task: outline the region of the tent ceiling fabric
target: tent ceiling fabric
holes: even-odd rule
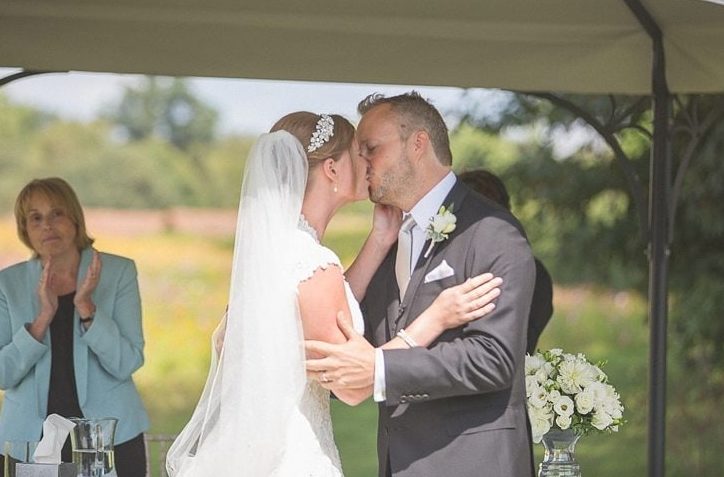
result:
[[[1,0],[0,5],[0,65],[37,70],[70,70],[171,75],[257,78],[370,83],[493,87],[517,90],[647,94],[651,89],[651,41],[622,0],[420,0],[415,2],[316,0]],[[641,0],[662,28],[665,40],[668,83],[673,92],[724,92],[724,6],[699,0]]]

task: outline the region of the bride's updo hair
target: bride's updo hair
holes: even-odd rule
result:
[[[321,115],[303,111],[289,113],[277,121],[269,132],[282,130],[287,131],[298,139],[306,152],[310,170],[327,158],[338,160],[345,151],[350,151],[355,131],[354,126],[345,118],[336,114],[328,115],[333,119],[334,125],[333,130],[334,134],[318,148],[311,152],[307,152],[311,139]]]

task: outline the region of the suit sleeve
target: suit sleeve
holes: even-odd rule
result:
[[[105,304],[97,304],[97,309],[93,324],[82,337],[90,349],[97,357],[102,367],[110,374],[120,380],[128,379],[144,362],[143,350],[144,346],[144,341],[142,329],[140,297],[135,264],[129,260],[125,264],[115,285],[115,294],[112,307]]]
[[[465,256],[465,275],[462,280],[488,271],[503,278],[502,292],[492,313],[469,324],[461,330],[449,330],[454,338],[439,341],[430,348],[417,348],[385,351],[385,372],[387,384],[386,405],[398,405],[403,394],[420,393],[431,399],[494,392],[511,387],[518,368],[523,365],[526,345],[528,316],[535,276],[533,258],[528,243],[518,228],[504,218],[489,217],[478,222],[469,243],[453,245],[470,247]],[[456,266],[461,266],[463,262],[459,261]]]

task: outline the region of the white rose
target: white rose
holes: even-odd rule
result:
[[[558,416],[557,416],[555,421],[557,426],[561,429],[564,430],[569,428],[572,420],[570,416],[560,415]]]
[[[591,393],[594,399],[594,406],[599,407],[606,399],[607,393],[606,384],[599,382],[594,382],[587,386],[586,389],[587,392]]]
[[[534,393],[536,389],[540,386],[535,376],[526,376],[525,380],[526,382],[526,396],[529,397]]]
[[[554,411],[559,415],[564,416],[571,416],[574,411],[574,402],[570,397],[566,396],[561,396],[553,406]]]
[[[614,409],[620,406],[619,397],[614,388],[606,383],[595,382],[587,387],[587,391],[591,392],[594,397],[594,408],[604,410],[609,413],[613,412]]]
[[[575,397],[576,408],[580,414],[587,414],[593,410],[594,404],[594,397],[592,393],[588,391],[588,387],[582,392],[577,394]]]
[[[532,375],[545,364],[544,358],[538,353],[532,356],[525,355],[525,375]]]
[[[546,382],[548,379],[548,374],[547,374],[545,369],[543,368],[539,368],[535,373],[534,375],[538,381],[538,382],[542,384]]]
[[[619,402],[615,404],[617,405],[611,406],[610,411],[608,409],[607,412],[614,419],[622,419],[623,409]]]
[[[613,423],[613,418],[604,411],[596,411],[593,416],[591,424],[597,429],[602,431],[604,430]]]
[[[532,393],[528,400],[530,404],[534,407],[538,408],[542,408],[546,405],[548,394],[544,387],[538,386]]]
[[[456,226],[456,218],[453,214],[448,211],[443,212],[445,213],[440,213],[433,217],[432,226],[434,230],[439,232],[445,234],[452,232]]]
[[[552,389],[548,394],[548,400],[550,403],[555,405],[561,397],[561,393],[557,390],[556,389]]]
[[[549,431],[552,425],[552,415],[545,409],[533,408],[529,408],[529,416],[531,424],[531,430],[532,438],[535,443],[539,443],[542,439],[542,436]]]
[[[607,413],[614,419],[619,419],[622,417],[623,407],[620,402],[617,395],[616,397],[606,399],[601,405],[601,409]]]

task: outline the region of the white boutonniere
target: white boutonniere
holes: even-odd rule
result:
[[[457,218],[451,211],[455,205],[451,203],[448,208],[441,206],[437,214],[431,218],[426,230],[426,238],[431,241],[424,257],[427,258],[436,243],[446,240],[451,232],[455,230]]]

